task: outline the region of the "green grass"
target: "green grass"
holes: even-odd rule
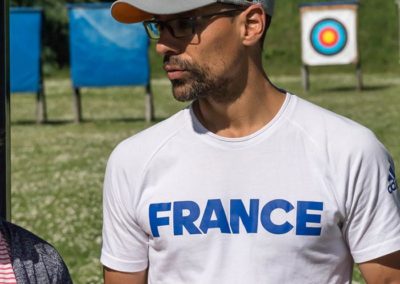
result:
[[[101,283],[101,267],[98,260],[100,253],[102,216],[101,211],[101,196],[103,176],[106,162],[110,153],[119,141],[149,126],[144,120],[144,92],[142,88],[119,88],[83,90],[83,113],[85,120],[81,125],[73,124],[72,100],[70,82],[65,79],[48,79],[46,83],[46,87],[49,123],[42,125],[35,125],[35,97],[27,95],[13,95],[11,102],[12,126],[12,218],[14,222],[27,228],[55,245],[64,258],[76,283]],[[272,77],[273,82],[282,87],[327,108],[349,117],[371,128],[392,154],[396,163],[400,166],[400,80],[398,74],[369,74],[365,76],[366,91],[359,93],[354,90],[355,80],[351,74],[324,75],[311,74],[311,91],[306,94],[301,88],[298,76],[284,76]],[[174,101],[171,97],[169,83],[163,79],[153,82],[157,120],[162,120],[186,105]],[[354,279],[360,279],[357,271]]]

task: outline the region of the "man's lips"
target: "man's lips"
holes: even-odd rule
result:
[[[169,80],[175,80],[182,79],[182,78],[187,71],[183,70],[174,70],[176,71],[171,71],[167,72],[167,77],[168,75]]]
[[[187,71],[187,70],[184,69],[176,66],[170,66],[166,65],[165,67],[164,65],[164,69],[167,73],[168,78],[171,80],[181,79]]]

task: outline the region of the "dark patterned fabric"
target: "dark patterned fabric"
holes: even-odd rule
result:
[[[5,221],[0,221],[0,229],[9,245],[13,269],[18,283],[19,284],[72,284],[68,269],[60,256],[54,247],[30,232],[18,226]]]

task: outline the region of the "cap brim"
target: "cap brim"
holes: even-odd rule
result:
[[[152,14],[148,13],[145,12],[127,3],[126,3],[118,1],[112,5],[111,10],[111,14],[113,18],[122,23],[132,23],[141,22],[152,18]]]
[[[184,1],[180,0],[172,0],[164,1],[163,5],[161,5],[162,1],[156,0],[119,0],[114,2],[111,8],[111,13],[114,18],[118,21],[124,23],[134,23],[139,22],[150,19],[155,15],[167,15],[180,13],[188,11],[202,7],[217,2],[217,0],[188,0]]]

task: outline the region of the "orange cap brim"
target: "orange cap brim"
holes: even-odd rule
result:
[[[154,16],[152,15],[124,2],[117,2],[112,5],[111,9],[111,13],[114,18],[118,21],[122,23],[134,23],[139,22],[150,19]]]

